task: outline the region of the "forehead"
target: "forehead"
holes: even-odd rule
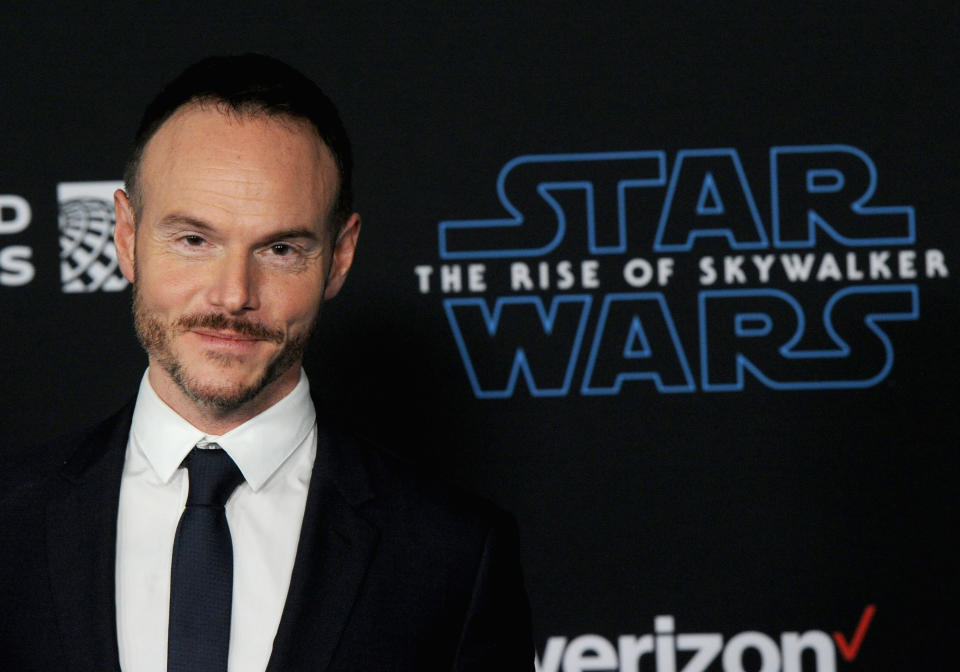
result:
[[[338,173],[331,153],[308,122],[288,117],[225,112],[212,105],[191,104],[181,108],[163,123],[145,147],[139,173],[144,209],[160,216],[158,210],[198,208],[209,212],[192,214],[254,219],[283,217],[297,219],[301,225],[326,220],[335,199],[338,186]]]

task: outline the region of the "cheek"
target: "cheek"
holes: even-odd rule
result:
[[[188,308],[190,304],[199,293],[198,289],[201,284],[198,280],[195,273],[191,273],[175,266],[152,265],[138,270],[137,281],[139,293],[144,304],[152,310],[164,312],[169,311],[182,311]]]
[[[273,312],[276,317],[292,326],[297,325],[307,326],[314,321],[319,311],[321,303],[321,282],[298,282],[284,283],[271,291],[269,297],[264,297],[264,307],[273,305]]]

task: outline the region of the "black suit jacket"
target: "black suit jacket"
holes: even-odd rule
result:
[[[326,671],[446,670],[495,672],[532,669],[533,657],[529,612],[520,571],[515,527],[508,516],[491,506],[422,479],[347,433],[319,425],[317,454],[290,587],[268,668],[269,672]],[[114,566],[119,485],[133,408],[133,403],[91,431],[44,446],[35,455],[59,463],[50,475],[21,473],[4,495],[0,521],[0,670],[102,671],[119,670],[116,637]]]

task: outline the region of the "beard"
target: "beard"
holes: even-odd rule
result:
[[[317,317],[304,332],[288,337],[281,331],[272,329],[261,323],[227,316],[220,313],[197,313],[184,315],[171,322],[164,322],[145,307],[135,282],[132,287],[134,323],[138,339],[148,355],[164,370],[187,397],[200,407],[218,411],[232,411],[240,408],[257,397],[262,391],[301,361],[315,326]],[[239,384],[224,386],[221,381],[201,379],[191,375],[183,363],[171,349],[174,334],[183,333],[195,328],[228,330],[244,336],[270,341],[282,346],[280,350],[268,363],[255,381],[247,385]],[[236,356],[209,351],[202,355],[227,367],[237,364]]]

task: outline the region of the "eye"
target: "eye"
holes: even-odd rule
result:
[[[311,254],[310,249],[300,240],[296,238],[292,240],[279,236],[272,241],[266,241],[257,251],[258,258],[268,267],[278,271],[286,272],[303,270]]]
[[[195,247],[201,246],[205,241],[201,236],[195,235],[188,235],[183,238],[183,240],[188,246]]]

